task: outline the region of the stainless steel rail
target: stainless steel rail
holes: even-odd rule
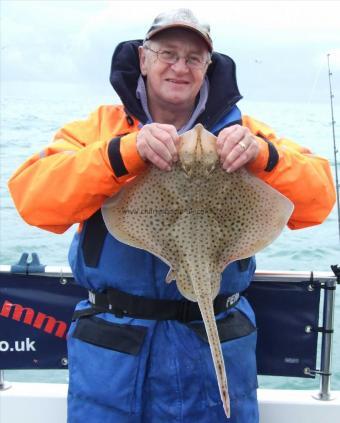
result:
[[[4,376],[4,370],[0,370],[0,392],[8,389],[12,386],[11,385],[5,381]]]
[[[322,335],[321,357],[320,372],[320,389],[318,393],[315,397],[320,400],[327,401],[334,399],[331,393],[331,373],[333,337],[334,327],[335,294],[336,285],[336,281],[330,279],[325,282],[324,289],[323,314],[323,327],[324,331]]]
[[[307,271],[284,271],[280,270],[278,271],[256,270],[253,280],[267,282],[265,281],[291,282],[302,281],[306,281],[310,280],[311,276],[311,272]],[[31,274],[48,276],[57,277],[72,277],[72,272],[70,266],[46,266],[44,272],[40,273],[29,273]],[[336,282],[336,278],[334,274],[335,273],[323,271],[319,271],[313,272],[313,278],[321,282],[325,282],[328,280],[332,280]],[[11,265],[0,265],[0,272],[11,272]]]

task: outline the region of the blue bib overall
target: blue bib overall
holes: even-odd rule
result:
[[[227,372],[231,406],[231,419],[227,420],[222,406],[209,345],[188,325],[175,320],[156,321],[117,316],[110,313],[104,313],[80,319],[72,324],[68,335],[69,367],[68,423],[173,423],[218,423],[222,422],[237,423],[258,423],[258,412],[256,394],[257,382],[255,353],[256,341],[255,321],[253,311],[243,296],[236,306],[219,314],[216,320],[227,319],[232,326],[232,320],[241,315],[251,322],[254,329],[249,333],[221,343]],[[104,230],[100,213],[86,222],[82,231],[76,234],[70,249],[69,259],[75,278],[82,286],[95,291],[102,291],[107,288],[113,287],[132,294],[151,298],[179,300],[183,298],[174,282],[167,284],[165,278],[169,269],[167,265],[150,253],[121,243]],[[220,293],[230,295],[247,289],[255,270],[255,259],[250,259],[232,263],[223,272]],[[89,301],[83,301],[76,307],[79,311],[90,306]],[[228,120],[235,120],[235,109]],[[218,126],[225,125],[225,118]]]

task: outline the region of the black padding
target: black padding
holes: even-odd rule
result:
[[[108,147],[108,154],[111,166],[114,172],[117,177],[121,177],[128,174],[128,172],[124,164],[120,151],[120,145],[121,139],[120,137],[116,137],[111,140]]]
[[[224,342],[239,338],[248,335],[256,330],[256,328],[248,318],[244,314],[237,310],[236,310],[224,318],[216,321],[219,337],[221,342]],[[188,327],[195,331],[197,335],[201,337],[204,341],[208,342],[208,340],[204,324],[205,323],[196,322],[187,324]]]
[[[120,352],[134,355],[138,355],[144,341],[145,336],[147,332],[147,328],[143,326],[138,326],[108,322],[102,319],[93,316],[88,318],[83,318],[78,321],[74,332],[73,337],[88,343],[96,345],[108,349],[115,350]]]
[[[85,223],[83,231],[84,231],[84,234],[82,242],[82,248],[84,259],[86,266],[91,267],[97,267],[99,262],[105,238],[108,232],[102,216],[100,208],[96,213],[91,216]]]

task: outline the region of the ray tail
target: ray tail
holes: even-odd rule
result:
[[[227,378],[223,356],[219,337],[212,302],[210,297],[201,295],[197,297],[199,307],[201,312],[207,335],[214,365],[220,394],[226,416],[230,419],[230,400],[229,396]]]

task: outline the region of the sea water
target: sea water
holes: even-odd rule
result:
[[[30,83],[8,83],[2,87],[1,104],[0,172],[1,182],[0,195],[1,200],[0,217],[0,264],[14,264],[23,252],[37,252],[42,263],[48,265],[67,265],[67,257],[68,247],[76,228],[72,227],[63,235],[56,235],[27,225],[19,216],[14,206],[7,189],[7,181],[12,173],[31,155],[43,149],[51,140],[58,128],[69,121],[83,119],[100,104],[111,104],[118,103],[118,99],[109,86],[105,89],[98,87],[66,84]],[[257,269],[288,270],[330,271],[330,264],[340,264],[340,246],[336,207],[322,225],[295,231],[285,229],[278,239],[263,251],[257,255]],[[311,104],[266,102],[251,102],[243,100],[238,104],[244,114],[248,114],[270,125],[280,135],[291,139],[302,145],[308,146],[314,153],[329,158],[334,174],[334,159],[330,110],[329,103]],[[13,380],[63,382],[67,381],[67,372],[62,370],[54,371],[6,371],[6,379]],[[260,387],[269,387],[303,389],[318,389],[318,380],[294,378],[259,377]],[[340,389],[340,341],[340,296],[338,288],[336,296],[335,333],[333,359],[333,389]],[[335,115],[340,123],[340,108],[335,106]],[[336,124],[336,134],[340,144],[339,124]]]

